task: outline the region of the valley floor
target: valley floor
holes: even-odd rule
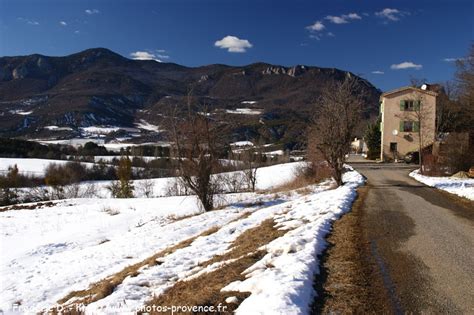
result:
[[[263,190],[257,193],[220,194],[218,210],[203,212],[198,209],[195,196],[123,199],[69,199],[46,204],[37,207],[25,205],[21,208],[0,212],[0,242],[2,255],[0,269],[0,311],[7,312],[31,313],[56,307],[80,306],[87,313],[133,312],[147,306],[172,306],[177,301],[190,306],[203,303],[220,304],[241,314],[260,312],[308,313],[314,297],[313,278],[319,271],[319,256],[326,245],[325,236],[330,231],[332,222],[349,210],[356,196],[356,188],[365,181],[355,170],[344,174],[345,185],[334,190],[332,181],[327,181],[301,189],[278,192]],[[259,169],[258,181],[263,189],[273,188],[290,179],[295,163]],[[185,298],[190,288],[195,300]],[[220,298],[209,303],[209,294]]]

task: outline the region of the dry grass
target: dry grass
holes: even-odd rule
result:
[[[313,307],[312,314],[390,314],[391,312],[381,277],[376,272],[376,262],[371,258],[370,245],[365,236],[362,224],[363,207],[368,188],[363,187],[358,189],[358,198],[355,202],[350,212],[334,223],[332,232],[327,238],[329,245],[321,260],[321,273],[315,278],[315,288],[318,294]]]
[[[174,252],[179,249],[189,246],[197,237],[209,235],[215,233],[219,228],[215,227],[209,229],[197,236],[185,240],[173,246],[167,248],[138,263],[128,266],[121,271],[113,275],[99,281],[93,284],[86,290],[74,291],[58,301],[58,304],[63,305],[67,309],[71,310],[75,309],[74,305],[81,305],[79,304],[87,305],[104,298],[112,293],[116,287],[122,283],[125,278],[129,277],[134,277],[138,275],[140,269],[146,266],[153,266],[159,264],[158,258],[164,257]],[[74,314],[74,311],[70,311],[69,314]],[[66,303],[72,299],[73,299],[70,303]]]
[[[326,167],[319,167],[315,168],[307,167],[301,167],[296,170],[296,175],[294,179],[282,185],[272,189],[269,193],[285,193],[291,191],[296,190],[297,193],[303,194],[307,194],[311,192],[311,191],[307,186],[316,184],[332,176],[332,173],[330,169]]]
[[[275,223],[271,218],[264,221],[257,227],[248,230],[243,233],[234,241],[230,251],[223,255],[217,255],[200,265],[205,267],[214,263],[221,262],[233,259],[236,259],[243,256],[257,251],[260,247],[285,234],[288,231],[279,230],[274,227]]]
[[[12,210],[26,210],[24,209],[30,210],[39,209],[49,207],[53,207],[57,202],[47,201],[49,202],[40,202],[29,204],[20,204],[0,207],[0,212]]]
[[[114,216],[120,214],[120,211],[119,210],[108,207],[104,207],[102,210],[102,212],[104,212],[110,215],[110,216]]]
[[[179,281],[172,287],[163,294],[150,301],[147,305],[152,307],[153,305],[160,306],[182,305],[193,306],[213,306],[217,307],[220,304],[227,307],[222,313],[227,313],[231,312],[237,308],[241,301],[248,297],[249,293],[243,292],[221,292],[221,289],[230,283],[239,280],[244,280],[245,276],[242,273],[262,258],[267,253],[259,248],[284,234],[288,231],[281,231],[275,228],[275,222],[270,219],[264,221],[257,227],[248,230],[241,234],[234,242],[230,251],[223,255],[218,255],[201,265],[207,266],[217,262],[224,262],[233,259],[237,260],[226,263],[218,269],[208,273],[204,273],[199,276],[186,281]],[[234,296],[238,298],[239,302],[229,304],[225,302],[226,297]]]

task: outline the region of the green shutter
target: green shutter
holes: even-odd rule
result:
[[[415,101],[414,106],[415,111],[416,111],[420,110],[421,102],[422,101],[419,100]]]
[[[400,100],[400,110],[403,111],[405,110],[405,100]]]
[[[404,121],[400,121],[399,130],[401,132],[405,131],[404,130]]]
[[[419,132],[420,127],[420,123],[418,121],[414,121],[416,122],[413,122],[413,132]]]

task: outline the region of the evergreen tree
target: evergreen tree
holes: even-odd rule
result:
[[[378,120],[368,125],[364,135],[366,144],[367,144],[368,149],[367,158],[372,160],[376,159],[380,157],[381,147],[381,142],[380,121],[380,117]]]

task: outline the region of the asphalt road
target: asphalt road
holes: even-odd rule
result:
[[[443,193],[419,183],[408,176],[411,168],[404,165],[365,163],[360,162],[350,164],[368,178],[368,191],[364,203],[364,225],[370,245],[371,252],[375,259],[385,287],[389,294],[394,313],[455,313],[474,314],[474,204],[461,203]]]

